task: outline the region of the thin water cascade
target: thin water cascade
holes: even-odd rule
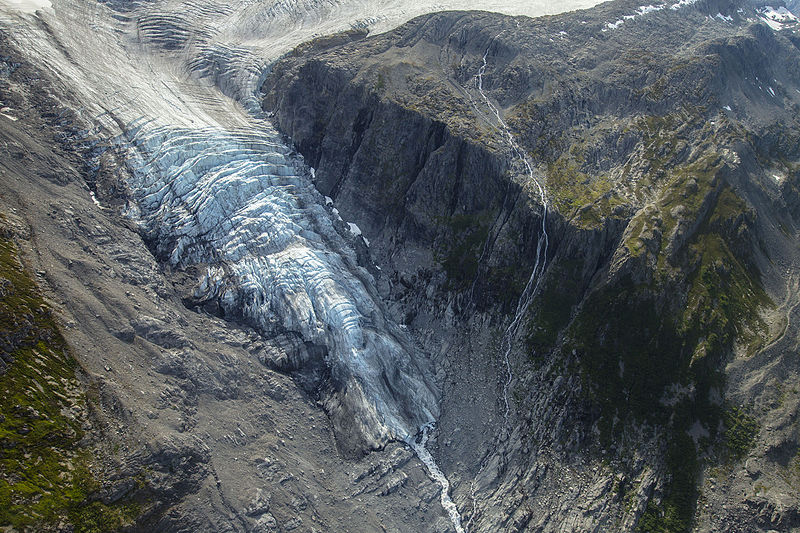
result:
[[[508,430],[508,422],[510,411],[508,396],[509,389],[514,377],[510,359],[513,343],[523,319],[538,290],[545,267],[549,241],[546,225],[547,220],[548,202],[546,189],[541,181],[536,178],[533,168],[525,153],[517,143],[508,126],[503,119],[498,108],[494,105],[483,90],[483,78],[487,65],[487,58],[492,44],[503,32],[492,39],[482,58],[482,64],[477,73],[473,78],[477,90],[486,106],[497,120],[497,126],[487,119],[490,126],[500,130],[515,159],[521,162],[529,178],[536,186],[542,206],[541,231],[538,238],[534,266],[524,289],[518,301],[513,319],[505,330],[501,345],[506,374],[503,387],[504,415],[503,433],[497,436],[496,441]],[[477,492],[476,481],[486,468],[491,454],[487,452],[471,484],[472,512],[464,530],[468,531],[477,513]],[[466,92],[479,116],[484,116],[468,91]]]
[[[426,447],[439,408],[431,377],[407,332],[390,320],[369,273],[359,267],[355,252],[311,180],[310,172],[262,114],[258,90],[273,61],[297,45],[317,35],[335,33],[367,20],[371,29],[389,29],[411,17],[446,7],[488,7],[484,1],[455,2],[395,0],[372,3],[350,0],[334,3],[314,1],[285,3],[206,0],[199,2],[164,0],[133,3],[122,17],[113,9],[126,3],[60,0],[56,10],[44,9],[38,15],[46,25],[0,9],[0,27],[23,50],[75,92],[86,115],[91,115],[105,138],[118,137],[118,147],[130,172],[128,216],[137,221],[162,260],[175,268],[197,268],[201,273],[193,298],[212,302],[269,335],[289,331],[316,345],[328,347],[324,362],[336,376],[348,381],[354,424],[373,443],[401,440],[411,447],[441,490],[440,500],[457,533],[467,531],[450,493],[450,483]],[[535,265],[503,344],[508,378],[503,388],[508,422],[508,391],[513,375],[509,360],[510,344],[535,291],[547,246],[544,217]],[[497,111],[481,89],[488,49],[477,79],[480,94],[496,116],[512,148],[539,187],[546,213],[546,195]],[[519,13],[541,15],[539,6],[517,0],[497,0],[489,4]],[[23,6],[47,5],[49,0],[13,0]],[[569,0],[577,5],[591,0]]]
[[[490,100],[483,90],[483,75],[487,66],[487,59],[491,43],[483,55],[482,64],[475,77],[477,90],[487,106],[494,115],[507,143],[511,150],[514,157],[522,163],[529,178],[536,185],[542,206],[541,232],[538,239],[534,266],[527,283],[518,301],[514,318],[506,329],[501,345],[507,374],[503,390],[504,408],[504,429],[507,429],[510,406],[508,399],[508,393],[510,385],[513,380],[513,373],[509,358],[513,343],[523,318],[537,292],[545,265],[549,241],[546,225],[548,202],[545,186],[535,177],[533,168],[524,152],[519,146],[509,128],[502,118],[498,109]],[[501,35],[499,33],[492,41]]]

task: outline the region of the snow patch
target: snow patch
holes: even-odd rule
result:
[[[646,15],[646,14],[663,10],[667,6],[664,4],[656,6],[650,5],[644,6],[640,6],[637,11],[639,15]]]
[[[728,105],[724,106],[723,108],[728,111],[732,111],[731,107]]]
[[[682,8],[688,6],[695,4],[698,0],[681,0],[675,4],[671,5],[670,8],[672,10],[677,10]]]
[[[620,19],[612,23],[607,23],[605,28],[602,29],[602,31],[614,30],[618,28],[627,21],[633,20],[635,18],[666,9],[667,4],[660,4],[658,5],[651,5],[639,6],[637,10],[634,14],[625,15]]]
[[[760,17],[760,21],[761,20],[766,23],[769,27],[776,31],[780,31],[783,27],[781,23],[764,17]]]
[[[795,25],[800,19],[792,13],[784,6],[777,8],[766,6],[758,10],[761,16],[759,18],[774,30],[779,32],[786,25]]]
[[[789,11],[785,6],[781,6],[777,9],[770,6],[766,6],[760,11],[765,17],[781,22],[797,22],[799,18]]]
[[[362,235],[362,233],[360,229],[355,223],[349,222],[348,221],[349,230],[351,234],[357,237]]]

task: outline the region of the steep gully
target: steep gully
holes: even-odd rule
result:
[[[495,123],[483,113],[478,104],[469,91],[465,91],[478,116],[482,117],[490,126],[501,134],[510,151],[513,160],[521,164],[527,177],[536,187],[542,207],[541,229],[538,239],[533,268],[524,289],[519,298],[513,319],[506,328],[500,345],[506,374],[503,386],[503,400],[504,404],[503,421],[503,431],[495,437],[497,442],[503,439],[509,430],[510,403],[508,397],[509,389],[514,377],[510,358],[513,345],[523,319],[538,290],[546,264],[549,241],[547,230],[547,221],[548,199],[543,181],[536,177],[533,168],[524,152],[519,146],[497,107],[489,98],[483,89],[483,77],[488,66],[487,59],[493,43],[503,33],[501,32],[491,40],[482,57],[482,63],[476,74],[472,79],[473,85],[480,96],[483,104],[494,118]],[[477,510],[476,482],[487,466],[492,453],[486,453],[471,484],[470,496],[472,503],[472,513],[465,527],[468,532]]]
[[[359,413],[352,422],[373,446],[392,439],[405,441],[415,452],[433,480],[441,486],[441,503],[458,533],[465,531],[460,514],[449,494],[450,484],[426,446],[438,412],[435,393],[417,362],[408,335],[385,317],[366,277],[356,265],[330,214],[324,209],[303,162],[296,160],[268,123],[260,124],[259,133],[211,128],[196,129],[156,127],[144,120],[132,122],[118,142],[133,175],[129,185],[135,200],[127,214],[139,222],[162,258],[175,268],[204,265],[206,270],[193,295],[197,301],[217,301],[227,316],[239,316],[269,337],[285,331],[299,333],[304,342],[324,347],[324,361],[336,379],[353,382],[349,395],[328,403],[330,415],[337,419],[336,404],[348,404],[339,421],[344,424],[345,413]],[[501,349],[507,374],[503,385],[504,427],[507,431],[510,411],[508,392],[514,376],[509,358],[519,326],[538,288],[545,265],[548,243],[546,227],[547,196],[546,191],[494,105],[483,91],[483,77],[487,67],[488,47],[474,81],[483,103],[491,111],[512,155],[538,190],[543,210],[542,222],[533,269],[502,340]],[[297,361],[293,368],[301,367],[309,361]]]
[[[327,362],[335,374],[352,375],[364,394],[363,410],[358,417],[361,431],[375,431],[374,440],[402,439],[414,450],[434,481],[442,486],[441,501],[457,532],[463,532],[460,515],[449,495],[449,482],[425,446],[435,420],[436,400],[421,371],[416,368],[402,330],[384,320],[385,331],[360,326],[374,320],[365,309],[380,309],[364,284],[346,267],[347,260],[329,250],[339,238],[320,202],[302,208],[298,198],[317,195],[310,180],[296,174],[297,168],[286,163],[284,146],[259,134],[244,132],[152,130],[143,125],[130,129],[126,139],[135,182],[131,183],[138,206],[128,214],[139,221],[173,267],[209,264],[194,294],[199,301],[219,300],[228,315],[240,314],[269,337],[278,330],[299,331],[304,339],[329,348]],[[408,397],[396,391],[414,391]],[[391,389],[386,375],[392,375]]]

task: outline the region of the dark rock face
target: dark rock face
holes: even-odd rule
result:
[[[773,528],[748,511],[750,504],[733,494],[769,480],[776,488],[764,496],[775,504],[792,490],[785,466],[768,458],[773,437],[764,427],[798,420],[795,400],[766,411],[760,407],[768,383],[795,384],[798,375],[773,373],[791,358],[776,339],[793,338],[791,280],[798,263],[796,195],[800,98],[800,63],[793,22],[775,24],[767,7],[741,3],[699,1],[692,5],[643,7],[631,2],[614,2],[585,11],[533,20],[480,13],[443,13],[419,18],[388,34],[353,41],[309,43],[277,64],[263,86],[264,106],[315,170],[318,187],[348,219],[357,222],[370,242],[370,254],[382,268],[384,290],[397,311],[437,357],[445,380],[442,433],[498,450],[484,456],[457,443],[439,449],[446,468],[477,484],[456,483],[456,501],[467,507],[477,486],[478,528],[552,528],[568,519],[580,530],[612,527],[681,530],[692,524],[698,493],[708,501],[695,523],[705,531],[740,527],[717,512],[724,504],[754,528]],[[502,377],[502,360],[481,368],[476,359],[498,357],[501,337],[533,266],[542,208],[537,192],[507,143],[504,130],[478,91],[478,72],[482,88],[546,185],[550,206],[548,270],[512,350],[516,434],[496,444],[505,422],[459,406],[481,394],[474,384]],[[592,501],[583,513],[564,511],[572,497],[558,488],[560,475],[575,477],[576,491]],[[724,482],[700,482],[721,463],[739,473]],[[766,473],[754,478],[742,470],[746,455]],[[503,402],[497,386],[483,400]]]

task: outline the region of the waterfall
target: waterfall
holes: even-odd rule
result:
[[[534,266],[524,289],[518,301],[514,318],[506,329],[501,345],[502,352],[507,375],[504,384],[503,392],[504,406],[504,429],[507,429],[510,406],[508,399],[508,393],[513,377],[513,371],[510,362],[510,355],[513,345],[513,341],[517,334],[523,318],[527,311],[540,284],[545,265],[549,241],[546,225],[548,202],[545,188],[542,182],[536,178],[533,168],[527,156],[519,146],[496,106],[490,100],[483,90],[483,78],[487,65],[487,59],[491,43],[483,55],[482,64],[475,77],[476,87],[484,102],[495,117],[507,144],[511,150],[513,157],[521,162],[531,182],[536,185],[542,206],[541,232],[538,239]],[[500,36],[502,32],[492,39],[492,42]]]
[[[496,125],[487,120],[490,126],[499,130],[511,151],[512,157],[521,163],[529,179],[536,186],[542,206],[541,230],[537,242],[534,265],[525,287],[518,300],[514,317],[505,330],[501,344],[501,348],[506,374],[503,386],[504,418],[503,432],[508,431],[508,423],[510,412],[510,404],[508,398],[509,389],[514,377],[510,357],[514,342],[524,317],[538,290],[546,263],[549,241],[546,224],[547,220],[548,200],[545,186],[536,176],[528,157],[519,145],[502,117],[498,108],[491,101],[483,89],[483,76],[487,67],[487,58],[492,44],[503,32],[494,37],[486,49],[482,58],[482,64],[473,80],[476,88],[486,106],[497,121]],[[491,454],[487,452],[471,485],[472,513],[465,527],[468,532],[477,511],[476,480],[486,468]],[[477,113],[483,115],[468,91],[466,91]],[[500,439],[503,433],[497,435],[496,442]]]
[[[188,2],[156,1],[135,4],[130,17],[117,16],[111,3],[59,1],[57,10],[40,13],[47,25],[23,24],[14,18],[13,40],[71,89],[107,139],[119,135],[116,147],[125,158],[130,199],[127,215],[139,224],[161,259],[175,268],[199,267],[202,271],[194,296],[198,301],[213,300],[233,316],[240,317],[266,335],[289,331],[314,344],[329,347],[323,362],[349,386],[353,425],[373,443],[402,440],[411,447],[441,490],[441,503],[458,533],[466,530],[450,493],[450,483],[425,446],[440,409],[429,374],[407,333],[389,318],[369,274],[359,267],[349,236],[314,186],[309,170],[261,113],[257,89],[272,61],[296,45],[318,33],[339,31],[377,11],[387,28],[412,15],[434,9],[434,2],[399,2],[375,7],[348,1],[329,9],[325,3],[300,2],[300,12],[274,12],[250,2]],[[533,271],[502,342],[506,372],[504,391],[506,425],[509,415],[508,390],[514,378],[510,358],[511,344],[538,285],[548,247],[544,217]],[[488,48],[476,80],[479,93],[496,118],[512,151],[538,187],[546,213],[546,194],[497,110],[483,92],[483,77],[487,64]]]

